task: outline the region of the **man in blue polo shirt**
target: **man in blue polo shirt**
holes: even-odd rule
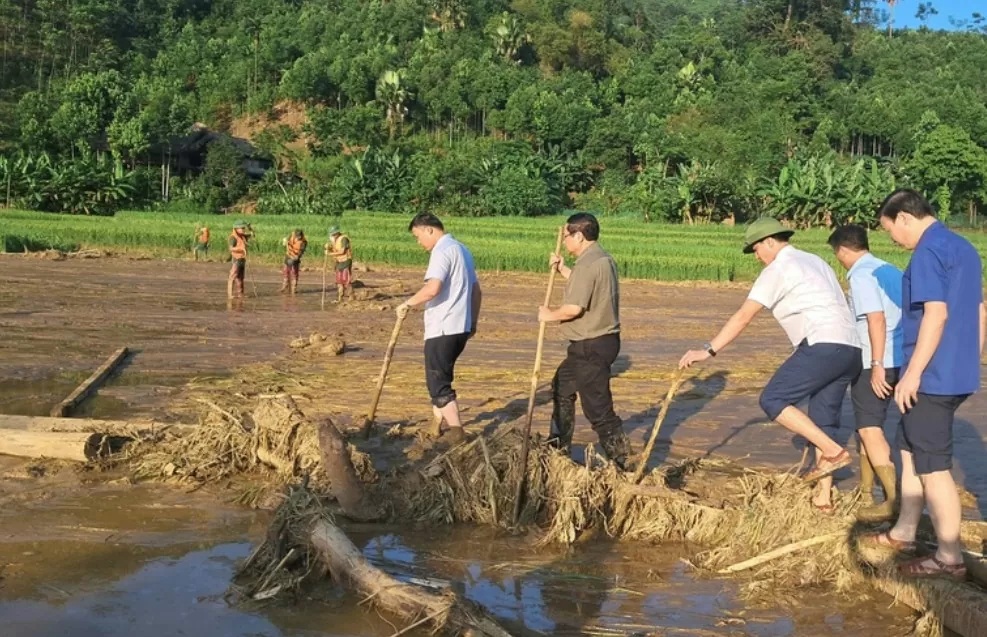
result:
[[[914,190],[897,190],[880,206],[880,223],[896,243],[914,252],[902,280],[903,372],[894,392],[895,400],[904,415],[896,442],[902,454],[901,508],[896,524],[888,531],[865,537],[867,542],[907,553],[916,551],[915,537],[924,506],[928,507],[938,541],[936,554],[914,559],[899,566],[903,575],[966,577],[960,541],[961,506],[952,476],[952,427],[955,411],[980,385],[980,360],[984,344],[985,322],[981,259],[972,244],[940,223],[926,199]]]
[[[902,271],[871,254],[866,227],[850,224],[836,229],[827,240],[837,260],[847,271],[850,307],[862,346],[862,372],[851,382],[851,398],[854,410],[857,432],[860,440],[861,488],[864,504],[858,511],[858,518],[865,521],[881,521],[893,519],[896,512],[896,473],[889,446],[883,428],[899,376],[902,355],[901,299]],[[884,488],[885,501],[877,505],[873,504],[872,496],[875,474]]]

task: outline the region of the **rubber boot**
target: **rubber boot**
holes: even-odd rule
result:
[[[605,456],[616,464],[619,469],[627,471],[628,462],[632,452],[630,441],[622,429],[606,437],[600,437],[600,443]]]
[[[866,506],[874,505],[873,493],[875,474],[874,469],[868,457],[861,446],[859,453],[860,461],[860,468],[861,480],[860,489],[862,497],[861,501]]]
[[[894,465],[885,465],[872,468],[881,483],[885,494],[884,502],[860,508],[857,516],[860,521],[876,522],[894,520],[898,507],[896,482],[897,478]]]
[[[546,444],[563,451],[568,455],[571,451],[572,440],[574,431],[575,411],[575,406],[574,401],[557,400],[554,405],[552,419],[550,425],[550,434]]]

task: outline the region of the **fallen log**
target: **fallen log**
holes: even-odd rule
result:
[[[869,584],[920,613],[932,612],[946,628],[964,637],[980,637],[987,634],[987,595],[974,586],[945,579],[905,580],[879,573],[874,577],[868,578]],[[858,545],[858,550],[865,561],[881,570],[881,564],[888,560],[888,555],[880,550]]]
[[[327,520],[319,520],[312,526],[311,543],[326,563],[335,581],[339,583],[348,583],[359,594],[372,598],[378,606],[417,625],[431,623],[435,630],[444,630],[450,633],[464,633],[493,637],[510,637],[510,633],[501,627],[483,611],[471,603],[458,597],[454,593],[437,594],[413,585],[402,583],[369,563],[341,530]]]
[[[111,437],[100,433],[45,432],[6,430],[0,436],[0,454],[30,458],[48,458],[82,462],[86,462],[109,456],[112,450]]]
[[[53,417],[64,417],[69,415],[74,408],[80,404],[100,386],[119,364],[123,362],[129,353],[127,347],[122,347],[117,350],[95,371],[64,400],[54,407],[49,414]]]

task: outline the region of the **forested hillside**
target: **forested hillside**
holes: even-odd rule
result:
[[[227,209],[239,203],[267,213],[333,213],[350,208],[389,211],[429,210],[460,215],[536,215],[576,207],[652,220],[704,222],[775,213],[803,226],[866,218],[894,184],[916,186],[934,198],[941,211],[966,218],[987,200],[987,41],[980,15],[964,16],[966,31],[895,31],[886,24],[887,3],[864,0],[168,0],[0,0],[0,87],[2,98],[0,175],[8,206],[96,213],[127,206]],[[210,144],[189,138],[195,124],[250,139],[254,148],[214,135]],[[272,168],[255,181],[242,169],[244,153]]]

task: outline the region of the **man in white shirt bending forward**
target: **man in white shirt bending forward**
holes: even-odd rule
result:
[[[680,361],[680,367],[684,368],[715,356],[739,336],[759,311],[769,308],[796,350],[778,369],[761,394],[760,405],[770,419],[808,440],[816,449],[816,464],[805,476],[807,482],[820,482],[813,496],[813,506],[827,515],[833,511],[830,493],[833,473],[851,462],[849,453],[829,436],[838,428],[842,402],[848,386],[861,371],[861,348],[854,321],[834,271],[821,257],[794,248],[788,241],[794,233],[772,218],[760,218],[746,229],[743,251],[756,257],[765,266],[741,308],[730,318],[716,336],[699,350],[689,350]],[[809,401],[808,415],[795,406],[807,397]]]

